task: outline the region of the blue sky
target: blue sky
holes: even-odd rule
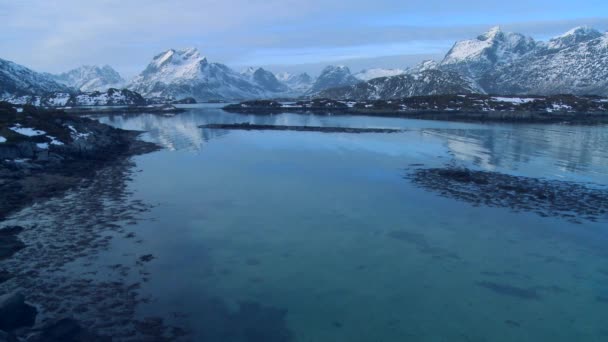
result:
[[[169,48],[196,47],[212,61],[222,62],[237,69],[249,66],[265,66],[271,70],[306,71],[314,73],[327,64],[345,64],[355,70],[372,67],[404,67],[428,58],[440,58],[456,40],[472,38],[498,24],[505,30],[524,33],[538,39],[546,39],[580,25],[592,26],[603,31],[608,30],[608,1],[549,1],[515,0],[496,2],[487,1],[393,0],[312,0],[304,1],[282,0],[173,0],[119,0],[90,1],[72,0],[0,0],[0,58],[9,59],[39,71],[60,72],[85,64],[108,64],[129,77],[142,70],[154,55]]]

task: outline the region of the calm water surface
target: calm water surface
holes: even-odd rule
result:
[[[135,229],[156,258],[149,266],[151,277],[141,290],[158,299],[141,308],[142,313],[177,312],[187,314],[182,323],[192,330],[196,340],[210,324],[224,324],[209,318],[208,299],[217,298],[234,310],[240,301],[254,301],[263,305],[287,310],[286,323],[297,341],[608,341],[608,219],[576,225],[559,218],[544,218],[531,213],[514,213],[506,208],[476,207],[417,188],[404,178],[413,164],[435,167],[454,165],[518,175],[608,185],[608,126],[488,125],[364,117],[297,115],[250,116],[225,113],[216,106],[199,105],[173,117],[150,115],[102,117],[100,121],[122,128],[148,131],[143,138],[163,145],[165,150],[135,158],[139,170],[130,185],[136,197],[157,205]],[[197,128],[202,124],[237,122],[295,125],[404,128],[408,131],[398,134],[344,134],[209,130]],[[133,247],[116,242],[109,255]],[[394,231],[408,232],[406,239],[394,238]]]

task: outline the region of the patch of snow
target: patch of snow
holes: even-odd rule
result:
[[[1,136],[0,137],[0,143],[4,143],[8,140],[7,139]]]
[[[514,98],[508,97],[492,97],[492,100],[498,102],[504,102],[516,104],[520,104],[532,102],[536,100],[535,98],[528,98],[512,97]]]
[[[90,134],[91,133],[82,133],[77,131],[73,126],[69,125],[68,124],[68,129],[70,129],[72,139],[77,140],[82,138],[86,139]]]
[[[40,130],[36,130],[32,128],[24,127],[20,127],[22,126],[18,124],[18,125],[8,128],[15,132],[29,137],[38,136],[46,134],[46,132]]]
[[[364,81],[368,81],[372,79],[383,77],[388,77],[400,75],[405,73],[405,70],[399,69],[392,69],[375,68],[371,69],[367,69],[353,75],[357,78]]]
[[[63,145],[65,144],[56,138],[51,136],[47,136],[51,139],[51,143],[49,144],[59,146]]]
[[[47,143],[40,143],[36,144],[37,147],[41,149],[47,149],[49,148],[49,144]]]

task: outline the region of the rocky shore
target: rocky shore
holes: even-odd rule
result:
[[[54,196],[75,185],[84,177],[89,176],[106,163],[134,155],[150,152],[158,148],[153,144],[136,139],[140,132],[119,130],[90,119],[71,116],[62,111],[48,111],[29,106],[18,109],[8,103],[0,103],[0,188],[3,195],[0,198],[0,221],[8,214],[37,200]]]
[[[142,243],[124,227],[133,226],[150,207],[140,201],[130,199],[126,185],[134,166],[129,157],[158,150],[156,145],[138,140],[139,132],[116,129],[93,120],[57,111],[44,110],[29,106],[18,107],[5,103],[0,103],[0,341],[56,342],[71,341],[169,341],[185,334],[181,329],[168,327],[161,318],[153,317],[135,318],[135,306],[149,300],[138,295],[139,284],[147,280],[146,264],[153,259],[149,254],[126,256],[124,264],[108,265],[98,255],[108,248],[111,238],[122,237],[134,243]]]
[[[358,115],[451,121],[482,122],[537,123],[600,124],[608,123],[608,99],[600,97],[563,95],[555,96],[498,96],[471,94],[445,95],[411,97],[392,100],[369,100],[365,101],[322,99],[282,102],[271,100],[248,101],[225,106],[224,110],[230,112],[263,115],[292,112],[296,113],[329,115]]]

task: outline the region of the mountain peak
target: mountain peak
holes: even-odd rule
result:
[[[579,43],[595,39],[601,37],[603,34],[599,31],[595,29],[588,26],[580,26],[572,29],[563,34],[553,38],[547,44],[549,48],[553,49],[557,49],[566,48],[574,45]]]
[[[490,30],[483,34],[478,37],[479,40],[491,40],[495,38],[503,32],[500,26],[497,25],[497,26],[492,27]]]
[[[579,26],[572,29],[561,35],[554,38],[563,38],[571,36],[597,36],[601,35],[601,32],[589,26]]]
[[[118,72],[108,65],[101,66],[91,65],[85,65],[57,75],[53,75],[53,78],[58,82],[78,90],[86,92],[95,91],[105,91],[110,88],[119,88],[123,86],[125,82]]]

